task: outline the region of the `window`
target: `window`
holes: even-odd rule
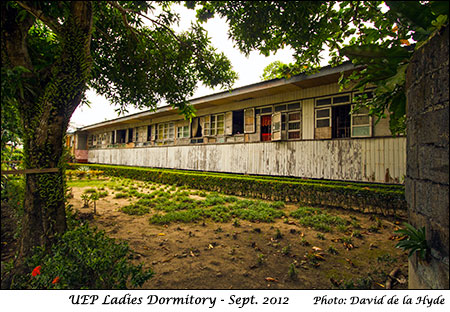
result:
[[[283,111],[287,110],[287,108],[286,104],[281,104],[283,105],[276,105],[274,109],[276,113],[277,112]]]
[[[299,112],[288,113],[287,123],[288,139],[299,139],[300,137],[300,127],[301,113]]]
[[[238,134],[243,134],[244,132],[244,110],[238,110],[232,112],[232,124],[233,122],[232,129],[232,133],[233,135]]]
[[[109,143],[114,144],[115,142],[115,131],[112,131],[111,134],[111,142]]]
[[[157,133],[157,140],[159,141],[172,140],[174,137],[174,124],[172,123],[160,123],[162,124],[158,124]]]
[[[177,127],[177,138],[189,138],[189,125],[184,125],[186,126],[181,126]]]
[[[369,109],[363,106],[356,111],[355,109],[356,105],[352,105],[351,135],[353,137],[369,137],[372,135],[371,118],[369,115]],[[356,103],[360,101],[373,98],[373,93],[370,91],[366,92],[360,93],[355,93],[353,96],[353,102]]]
[[[352,114],[352,122],[351,126],[352,130],[352,137],[366,137],[371,136],[371,117],[367,114],[361,113],[362,109],[361,109],[356,113]]]
[[[127,143],[133,142],[133,128],[129,128],[128,131],[128,138]]]
[[[268,114],[272,113],[272,107],[270,106],[271,107],[266,107],[260,108],[260,114]]]
[[[338,94],[340,95],[331,96],[324,98],[315,99],[315,137],[319,139],[340,138],[346,138],[351,136],[351,117],[350,112],[351,104],[351,94]]]
[[[288,104],[288,110],[293,110],[300,109],[300,102],[296,102],[298,103],[294,103]]]
[[[147,127],[147,141],[151,141],[152,131],[152,127],[153,126],[149,125]]]
[[[205,116],[204,129],[204,134],[205,136],[212,135],[210,136],[223,135],[224,133],[225,124],[224,121],[224,114],[221,114],[217,115]]]
[[[324,109],[317,109],[316,112],[316,128],[329,127],[330,127],[330,108],[326,108]]]
[[[117,139],[116,143],[122,144],[120,143],[125,143],[126,139],[126,129],[121,129],[123,130],[117,130]]]

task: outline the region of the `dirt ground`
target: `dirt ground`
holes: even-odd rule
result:
[[[279,219],[272,223],[241,221],[237,222],[217,223],[210,221],[191,223],[171,223],[167,225],[155,225],[149,223],[149,218],[153,212],[142,216],[129,215],[122,212],[118,208],[137,201],[137,198],[114,198],[113,190],[109,189],[109,195],[99,200],[96,205],[97,214],[87,222],[106,232],[108,236],[127,241],[135,254],[136,263],[143,263],[154,270],[155,275],[143,285],[143,289],[347,289],[355,288],[371,289],[384,289],[390,285],[395,289],[407,289],[407,253],[394,247],[397,242],[394,232],[402,220],[370,215],[347,210],[327,209],[327,213],[358,222],[360,228],[350,242],[342,239],[352,234],[335,230],[325,233],[300,225],[295,218],[288,217]],[[90,216],[94,208],[82,208],[81,194],[89,187],[73,186],[71,204],[83,216]],[[284,209],[285,215],[299,207],[294,204],[288,204]],[[395,273],[395,278],[388,277],[389,273]],[[145,186],[140,186],[140,191],[145,192]],[[373,231],[375,223],[379,229]]]

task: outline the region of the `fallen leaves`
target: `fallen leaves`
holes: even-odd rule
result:
[[[270,277],[266,277],[265,280],[269,282],[274,282],[278,283],[279,281],[275,278]]]

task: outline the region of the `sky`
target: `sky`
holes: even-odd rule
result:
[[[251,52],[248,57],[240,53],[238,49],[233,47],[234,43],[227,36],[228,27],[224,19],[216,17],[203,24],[211,40],[211,44],[219,51],[224,52],[231,62],[234,70],[238,73],[239,78],[232,87],[235,88],[255,83],[260,82],[264,67],[277,60],[287,63],[293,62],[293,51],[289,49],[280,50],[274,55],[267,57],[259,54],[259,52]],[[114,106],[110,105],[107,99],[98,95],[92,90],[87,90],[87,97],[91,104],[90,107],[81,104],[76,110],[72,116],[71,121],[71,126],[76,128],[112,119],[119,117]],[[187,29],[190,25],[191,21],[195,20],[195,11],[187,9],[181,6],[177,6],[176,9],[181,15],[180,27],[174,30]],[[207,95],[223,91],[219,88],[214,90],[200,85],[192,98],[196,98]],[[129,107],[126,115],[139,112],[135,107]]]

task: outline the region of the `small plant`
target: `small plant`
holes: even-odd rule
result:
[[[240,223],[238,219],[234,219],[233,224],[234,227],[239,227],[240,225]]]
[[[90,195],[89,195],[85,193],[81,195],[81,198],[83,202],[83,208],[89,208],[90,201],[91,201]]]
[[[285,255],[289,255],[291,251],[291,247],[292,246],[288,245],[284,247],[283,247],[281,251],[282,254]]]
[[[419,258],[425,261],[429,252],[429,248],[426,240],[425,227],[420,228],[422,229],[417,229],[413,226],[407,223],[403,223],[405,228],[395,231],[396,234],[401,234],[407,236],[407,239],[399,242],[396,247],[410,252],[409,253],[408,257],[411,257],[414,253],[418,253]]]
[[[264,263],[265,259],[264,254],[258,254],[257,257],[257,261],[258,265],[262,265]]]
[[[93,203],[94,208],[93,206],[94,211],[93,212],[95,216],[96,212],[96,203],[99,199],[99,196],[97,192],[93,193],[91,193],[89,197],[89,198]]]
[[[292,280],[296,280],[297,278],[298,270],[296,268],[294,263],[291,263],[289,267],[288,274],[289,278]]]

